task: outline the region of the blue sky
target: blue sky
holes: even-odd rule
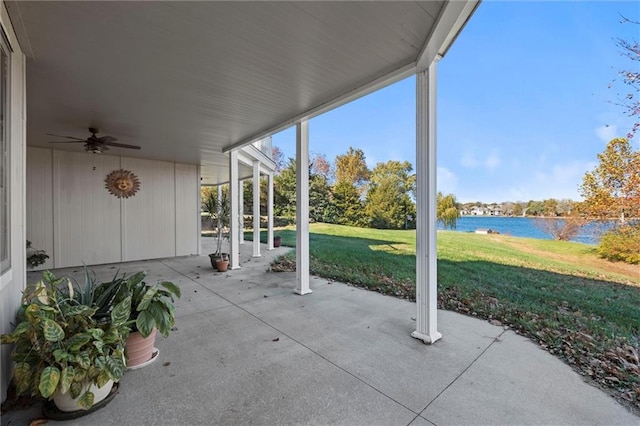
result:
[[[446,193],[454,193],[461,202],[477,201],[492,202],[571,198],[579,200],[578,188],[584,173],[596,167],[598,155],[611,138],[625,136],[633,123],[615,103],[617,93],[628,93],[628,87],[621,84],[608,88],[620,69],[638,67],[639,63],[622,57],[614,39],[640,40],[640,25],[622,24],[620,14],[640,22],[640,1],[617,2],[508,2],[484,1],[447,54],[438,64],[438,189]],[[331,163],[350,146],[364,150],[369,168],[388,160],[407,160],[415,165],[415,81],[412,77],[311,120],[309,126],[311,152],[324,154]],[[273,142],[289,157],[295,157],[295,129],[291,128],[273,136]],[[634,138],[634,147],[640,150],[639,135]]]

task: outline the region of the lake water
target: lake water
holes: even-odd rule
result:
[[[455,231],[462,232],[475,232],[478,228],[495,230],[501,234],[519,237],[524,237],[540,239],[553,239],[550,235],[545,233],[536,226],[533,219],[525,217],[478,216],[464,216],[458,219]],[[594,226],[586,226],[582,231],[573,241],[589,244],[597,244],[597,238]],[[438,223],[438,229],[444,229],[440,223]]]

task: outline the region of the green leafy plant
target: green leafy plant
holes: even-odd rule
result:
[[[640,221],[639,223],[619,226],[608,232],[601,238],[597,249],[600,256],[606,259],[614,261],[622,261],[631,264],[640,264]]]
[[[119,271],[111,282],[99,284],[94,290],[94,298],[100,315],[108,315],[112,308],[130,297],[132,306],[129,319],[133,331],[139,331],[143,337],[148,337],[155,327],[164,337],[168,336],[175,322],[175,315],[174,298],[179,298],[181,294],[180,288],[173,283],[165,281],[150,285],[144,282],[147,273],[142,271],[130,276],[123,274],[119,277]]]
[[[46,253],[46,251],[33,248],[30,240],[26,240],[26,252],[27,256],[26,257],[27,266],[31,268],[36,267],[46,262],[49,257]]]
[[[63,282],[48,271],[43,274],[43,280],[28,287],[23,294],[21,307],[18,314],[18,322],[12,334],[2,334],[0,340],[1,344],[15,344],[12,357],[15,363],[13,378],[19,394],[28,393],[51,399],[56,392],[69,393],[74,398],[80,397],[77,404],[85,410],[93,406],[94,396],[87,385],[93,384],[102,388],[110,379],[118,383],[125,370],[124,344],[129,333],[128,321],[131,309],[131,297],[125,298],[113,307],[108,318],[98,319],[94,316],[98,308],[82,304],[77,301],[71,283],[64,287]]]

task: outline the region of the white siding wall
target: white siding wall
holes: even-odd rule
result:
[[[54,264],[56,268],[86,264],[112,263],[121,261],[120,228],[120,200],[105,190],[104,178],[110,171],[121,168],[119,157],[67,152],[54,150],[53,155],[53,214],[55,249],[55,259]]]
[[[26,144],[25,115],[25,58],[13,31],[4,3],[0,7],[0,23],[7,36],[13,52],[11,58],[9,97],[11,104],[8,113],[10,160],[10,233],[10,247],[11,267],[5,272],[0,274],[0,333],[8,333],[12,331],[11,323],[15,322],[15,315],[20,303],[22,291],[25,285],[25,230],[24,226],[25,210],[25,148]],[[3,344],[0,348],[0,400],[5,401],[9,382],[11,378],[12,362],[10,357],[11,347]]]
[[[123,158],[122,167],[135,173],[141,181],[140,191],[133,197],[123,201],[123,260],[128,261],[152,258],[175,256],[175,168],[173,163],[127,158]]]
[[[54,252],[53,205],[53,180],[52,151],[48,149],[29,148],[26,161],[27,166],[26,191],[26,239],[32,242],[33,247],[45,251],[50,257],[39,269],[50,269],[54,267]]]
[[[175,193],[176,201],[175,205],[176,209],[175,213],[176,217],[176,255],[182,255],[199,254],[199,241],[189,237],[194,234],[200,235],[200,217],[199,212],[200,208],[200,184],[199,179],[194,181],[193,176],[199,174],[198,167],[193,165],[175,164]],[[198,212],[197,215],[192,214],[194,206]]]
[[[199,170],[198,166],[131,158],[54,150],[29,147],[28,151],[27,188],[27,235],[36,248],[46,250],[52,261],[38,268],[89,265],[184,255],[198,253],[199,240],[198,225],[200,207],[198,203],[199,187]],[[133,197],[119,199],[107,191],[104,180],[108,173],[119,168],[132,171],[141,181],[140,190]]]

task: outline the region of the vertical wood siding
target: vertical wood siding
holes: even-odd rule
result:
[[[112,170],[120,168],[120,159],[117,157],[57,151],[53,151],[53,184],[55,259],[55,267],[60,267],[85,264],[111,263],[121,261],[119,232],[120,234],[120,200],[112,195],[105,189],[104,178]]]
[[[122,158],[122,167],[135,173],[141,181],[141,187],[135,197],[123,199],[123,261],[175,256],[175,180],[174,163],[128,158]]]
[[[191,237],[194,235],[199,235],[198,226],[199,213],[195,216],[193,213],[194,208],[199,212],[199,199],[198,195],[200,188],[198,176],[198,167],[194,165],[175,164],[175,188],[176,242],[176,256],[195,254],[199,254],[198,246],[199,240]]]
[[[27,175],[27,235],[37,248],[44,249],[50,257],[49,262],[38,269],[100,264],[194,254],[198,253],[199,236],[198,223],[200,209],[198,204],[199,176],[198,166],[159,161],[35,148],[29,148]],[[107,191],[104,180],[108,173],[119,168],[132,171],[141,181],[140,189],[134,197],[119,199]]]
[[[26,239],[32,242],[34,248],[45,250],[49,257],[46,262],[35,269],[41,270],[54,268],[54,254],[53,207],[53,183],[52,150],[39,148],[27,148],[26,169]]]

